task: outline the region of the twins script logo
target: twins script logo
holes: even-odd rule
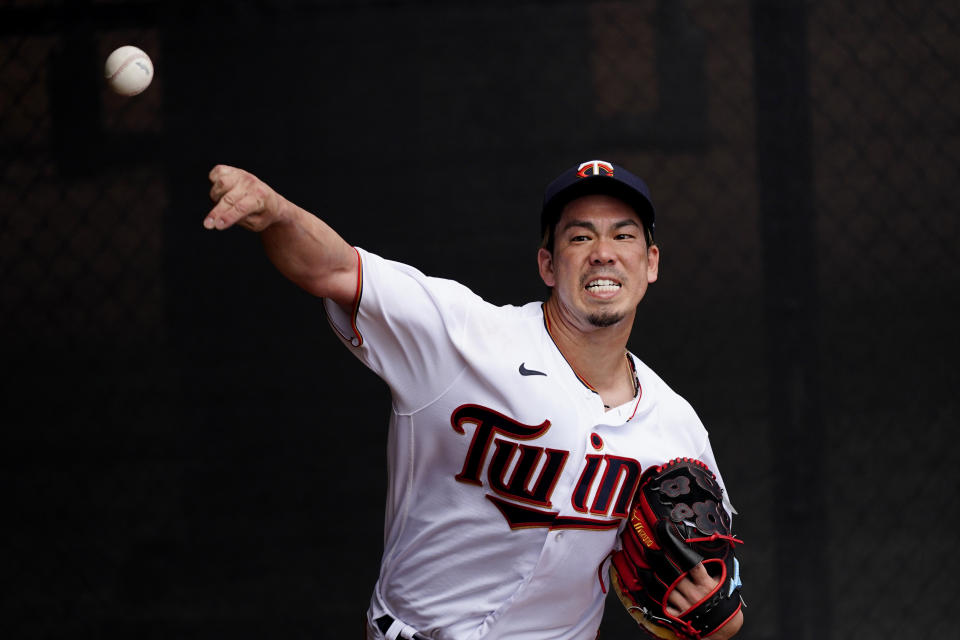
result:
[[[583,471],[571,496],[571,507],[583,517],[561,516],[553,504],[551,497],[569,456],[569,452],[528,444],[550,430],[549,419],[538,425],[526,425],[488,408],[476,405],[461,405],[451,415],[452,428],[459,434],[466,435],[468,425],[473,425],[473,434],[461,472],[454,477],[459,481],[482,486],[481,476],[485,465],[487,484],[491,491],[486,496],[501,512],[511,528],[537,527],[591,529],[609,529],[618,527],[620,520],[626,516],[640,476],[641,466],[636,460],[611,455],[587,454]]]

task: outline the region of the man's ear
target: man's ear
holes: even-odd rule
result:
[[[658,245],[651,245],[648,249],[648,282],[654,282],[657,280],[659,273],[659,265],[660,251]]]
[[[551,252],[544,248],[540,248],[537,255],[539,271],[541,277],[546,286],[551,287],[555,286],[555,275],[553,269],[553,260]]]

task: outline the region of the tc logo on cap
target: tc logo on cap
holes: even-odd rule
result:
[[[578,177],[584,178],[589,176],[608,175],[612,176],[614,172],[613,164],[600,160],[595,160],[580,164],[577,173]]]

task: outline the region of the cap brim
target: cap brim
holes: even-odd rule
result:
[[[655,217],[653,207],[648,197],[632,186],[612,177],[604,175],[581,178],[555,193],[544,204],[541,217],[541,231],[544,232],[558,220],[565,206],[576,199],[588,195],[600,194],[607,195],[620,199],[633,208],[647,229],[653,234]]]

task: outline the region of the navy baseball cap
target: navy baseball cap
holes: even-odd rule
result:
[[[655,213],[648,186],[643,180],[619,166],[607,161],[593,160],[568,169],[548,185],[545,192],[541,217],[541,234],[545,234],[558,220],[566,204],[579,197],[594,194],[603,194],[615,197],[625,202],[635,210],[652,237],[655,225]]]

